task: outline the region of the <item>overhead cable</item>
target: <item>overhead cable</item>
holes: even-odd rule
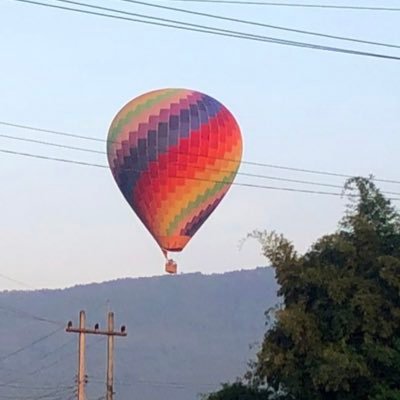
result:
[[[37,321],[42,322],[44,322],[52,324],[63,327],[64,323],[50,319],[40,316],[38,316],[20,309],[6,305],[3,303],[1,304],[0,305],[0,309],[10,312],[14,313],[17,316],[22,318],[26,318]]]
[[[284,31],[320,37],[338,40],[353,42],[372,45],[394,48],[400,48],[400,45],[386,43],[359,39],[316,32],[291,28],[282,26],[268,24],[256,21],[247,20],[236,18],[218,15],[185,9],[168,6],[136,0],[119,0],[121,1],[155,8],[168,10],[188,14],[221,20],[244,24],[252,26],[262,27]]]
[[[46,385],[40,386],[31,386],[22,384],[9,383],[11,384],[0,382],[0,387],[7,387],[13,389],[17,389],[38,390],[42,390],[57,389],[55,388],[62,389],[71,389],[75,387],[70,385],[69,385],[45,386]]]
[[[42,155],[20,152],[15,151],[6,149],[0,149],[0,152],[8,154],[10,154],[28,157],[41,159],[46,160],[56,161],[60,162],[77,164],[79,165],[96,167],[101,168],[108,168],[108,166],[99,164],[84,162],[76,160],[63,159],[63,158],[50,157]]]
[[[87,152],[97,154],[107,154],[103,151],[99,151],[92,149],[85,148],[67,145],[45,141],[27,138],[15,137],[17,136],[10,135],[0,134],[0,138],[4,138],[12,140],[21,141],[25,142],[38,144],[55,147],[78,151]]]
[[[37,339],[32,342],[17,349],[5,355],[1,356],[0,357],[0,362],[2,362],[24,351],[45,340],[61,331],[64,328],[59,328]]]
[[[26,288],[35,290],[36,288],[32,286],[14,278],[8,276],[2,273],[0,273],[0,278],[2,278],[9,281],[17,284]]]
[[[228,174],[234,173],[237,175],[252,178],[271,180],[285,182],[325,187],[329,187],[339,189],[343,189],[343,185],[332,184],[323,182],[319,182],[279,177],[260,174],[257,174],[224,169],[204,167],[205,171],[222,172]],[[98,154],[106,155],[108,153],[105,152],[84,148],[44,141],[24,138],[8,135],[0,134],[0,138],[2,137],[8,139],[27,142],[66,149],[83,151]],[[381,191],[385,194],[400,196],[400,192]],[[175,152],[172,149],[171,153],[175,153],[187,155],[199,156],[200,155],[192,153]],[[185,165],[176,161],[175,166],[183,166]],[[205,157],[213,159],[213,157],[206,155]]]
[[[274,169],[318,175],[335,177],[348,179],[354,177],[355,175],[334,172],[301,168],[267,163],[255,161],[245,160],[231,159],[219,157],[212,157],[212,159],[230,162],[239,162],[245,165],[249,165],[258,167],[262,167]],[[29,130],[70,137],[80,139],[105,143],[113,143],[120,144],[119,142],[87,136],[55,130],[46,129],[3,121],[0,121],[0,125],[19,128]],[[373,180],[378,182],[394,184],[400,184],[400,180],[378,178],[374,177]],[[85,149],[87,152],[89,149]]]
[[[194,3],[219,4],[242,5],[267,6],[287,7],[308,8],[326,9],[347,10],[380,11],[393,11],[397,12],[400,11],[400,8],[396,7],[369,6],[351,5],[323,4],[301,3],[270,2],[264,1],[257,1],[235,0],[170,0],[177,2]]]
[[[28,0],[13,0],[13,1],[68,11],[128,21],[176,29],[236,38],[254,41],[271,43],[290,46],[347,54],[391,60],[400,61],[400,56],[370,52],[335,47],[282,39],[260,35],[256,35],[244,32],[230,30],[172,20],[144,15],[142,16],[148,20],[126,17],[121,15],[109,14],[101,12],[90,11],[85,9],[68,7],[36,1]],[[66,0],[55,0],[63,3],[76,4],[88,8],[111,11],[116,13],[133,15],[133,13],[82,3]],[[139,13],[134,15],[141,16]]]
[[[234,182],[222,181],[192,177],[185,177],[175,176],[178,178],[186,178],[192,180],[211,182],[217,184],[226,184],[228,183],[236,186],[258,188],[260,189],[275,190],[291,192],[326,195],[339,197],[343,197],[343,193],[333,192],[318,191],[303,189],[299,189],[284,187],[278,187],[254,184],[242,182]],[[56,161],[60,162],[76,164],[85,166],[89,166],[101,168],[110,168],[106,165],[90,163],[74,160],[67,159],[63,159],[52,157],[28,153],[19,152],[5,149],[0,149],[0,152],[21,156],[33,158],[43,159],[51,161]],[[348,197],[358,197],[357,195],[347,194]],[[392,198],[389,200],[400,200],[400,198]]]
[[[18,128],[35,131],[54,134],[68,137],[86,140],[100,142],[104,142],[104,140],[102,139],[92,137],[84,136],[72,133],[64,132],[53,130],[45,129],[37,127],[11,123],[10,122],[0,121],[0,125],[8,126]]]

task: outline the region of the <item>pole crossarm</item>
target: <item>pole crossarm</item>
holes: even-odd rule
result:
[[[127,336],[127,332],[123,332],[115,331],[111,332],[107,331],[103,331],[92,329],[69,328],[68,328],[66,328],[66,332],[73,333],[80,333],[91,334],[109,336],[116,336],[125,337]]]

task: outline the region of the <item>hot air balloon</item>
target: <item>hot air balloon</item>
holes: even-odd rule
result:
[[[142,95],[128,102],[117,114],[113,120],[108,133],[107,148],[108,162],[114,178],[125,199],[154,238],[166,258],[166,273],[176,273],[176,263],[168,257],[168,252],[181,252],[190,240],[218,206],[228,191],[235,177],[240,164],[242,153],[242,139],[240,129],[234,117],[226,107],[210,96],[193,90],[171,88],[153,91]]]

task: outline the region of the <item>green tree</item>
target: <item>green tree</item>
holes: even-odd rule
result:
[[[269,390],[265,388],[260,388],[252,386],[247,385],[242,382],[236,382],[232,384],[223,384],[221,390],[204,397],[205,399],[210,400],[272,400],[277,399],[272,390]]]
[[[276,311],[273,327],[268,330],[249,376],[251,386],[266,385],[276,390],[282,390],[290,397],[297,400],[354,400],[400,400],[400,217],[388,199],[383,196],[370,179],[352,178],[347,183],[345,188],[350,197],[351,202],[337,232],[320,238],[305,255],[300,255],[286,238],[275,233],[255,232],[251,235],[260,241],[263,253],[271,262],[275,269],[282,299],[282,307]]]
[[[352,178],[346,184],[345,188],[351,201],[336,233],[322,237],[303,256],[298,253],[291,242],[280,234],[255,231],[248,236],[258,239],[261,244],[263,253],[271,262],[276,272],[282,304],[271,312],[266,313],[269,321],[273,320],[272,326],[266,333],[260,350],[243,382],[223,386],[221,390],[208,396],[207,400],[269,400],[273,399],[304,400],[400,400],[400,215],[375,186],[372,179]]]

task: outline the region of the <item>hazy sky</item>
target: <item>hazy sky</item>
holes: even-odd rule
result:
[[[105,139],[111,119],[126,102],[146,91],[167,87],[181,87],[202,91],[216,98],[229,108],[242,127],[245,160],[353,174],[374,173],[377,177],[399,179],[400,117],[400,62],[339,54],[212,36],[71,13],[3,0],[0,4],[0,120],[77,133]],[[124,200],[108,170],[0,154],[1,204],[0,241],[0,273],[35,287],[62,287],[82,283],[120,278],[163,274],[163,257],[154,241]],[[237,243],[252,229],[273,229],[284,233],[302,252],[319,236],[335,229],[346,203],[340,198],[267,190],[233,187],[218,208],[178,258],[180,272],[200,271],[208,273],[255,267],[266,263],[257,244],[249,241],[240,252]],[[341,11],[291,8],[190,5],[195,9],[293,27],[398,44],[400,36],[399,12]],[[105,156],[47,147],[0,138],[0,148],[106,164]],[[0,133],[103,150],[103,143],[86,142],[0,126]],[[252,30],[261,34],[400,55],[400,50],[343,43],[261,29]],[[341,184],[342,180],[242,165],[241,171],[276,176]],[[118,1],[97,1],[92,3],[166,16],[166,13]],[[237,181],[268,185],[305,188],[304,186],[237,176]],[[0,278],[0,289],[22,287]],[[400,185],[385,185],[384,189],[400,192]],[[237,25],[233,29],[247,30],[251,27]],[[381,1],[387,5],[399,5],[396,1]],[[203,23],[231,26],[210,20]],[[175,6],[190,7],[186,4],[173,2]],[[377,5],[374,1],[363,1],[368,5]],[[183,18],[170,13],[170,18]]]

